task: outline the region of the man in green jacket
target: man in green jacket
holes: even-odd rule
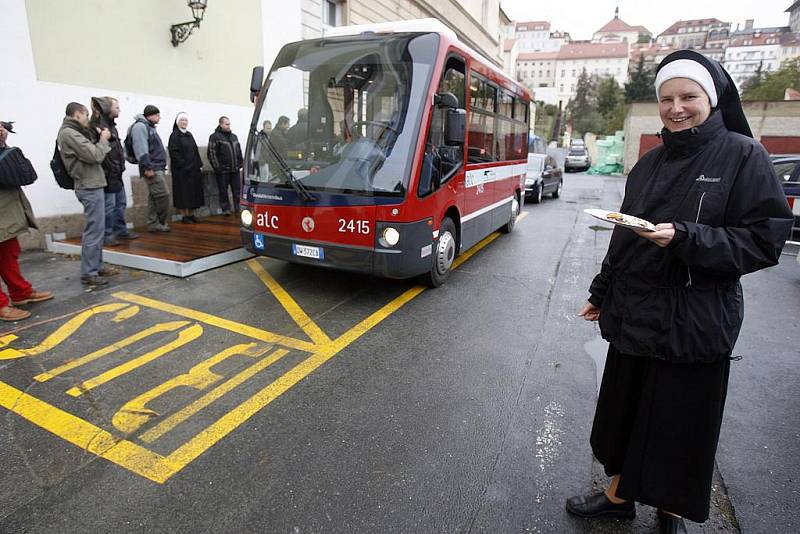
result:
[[[66,106],[66,116],[58,133],[57,142],[61,152],[62,159],[68,173],[74,179],[76,196],[84,207],[85,224],[82,236],[81,261],[81,282],[90,286],[100,286],[108,283],[102,276],[107,273],[102,269],[102,253],[105,231],[105,196],[104,189],[107,183],[102,165],[104,159],[111,149],[109,142],[111,135],[108,129],[90,129],[88,109],[80,103],[72,102]]]
[[[20,253],[20,247],[17,236],[27,232],[29,228],[37,228],[31,207],[21,187],[0,187],[0,275],[8,290],[8,296],[0,289],[0,321],[17,321],[30,317],[31,312],[15,307],[20,305],[52,299],[54,295],[50,292],[35,291],[30,283],[22,276],[18,260]],[[9,133],[14,133],[10,122],[0,121],[0,165],[9,164],[9,159],[4,159],[4,153],[12,149],[5,144]],[[2,172],[14,173],[16,169],[8,168]]]

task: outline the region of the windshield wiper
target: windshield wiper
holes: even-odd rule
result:
[[[255,135],[258,141],[263,141],[273,158],[278,164],[281,170],[286,175],[288,183],[298,194],[302,198],[307,201],[317,200],[306,186],[299,181],[293,174],[291,169],[269,138],[267,134],[259,136],[255,129],[251,127],[251,134]]]

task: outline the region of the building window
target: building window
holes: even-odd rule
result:
[[[572,84],[571,87],[570,91],[573,92],[575,92],[575,84]]]
[[[564,90],[564,86],[562,83],[560,86],[560,92],[564,93],[563,92]]]
[[[542,71],[540,69],[538,72],[538,75],[541,79],[542,75]]]
[[[547,70],[546,72],[546,76],[549,77],[550,75],[550,70]]]
[[[328,26],[340,26],[344,25],[344,16],[345,0],[322,0],[322,23]]]
[[[566,71],[562,69],[561,74],[562,79],[564,76],[565,78],[565,73]]]
[[[574,69],[572,69],[572,77],[575,77],[576,75],[576,70]]]

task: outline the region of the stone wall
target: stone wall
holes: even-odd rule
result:
[[[776,101],[774,102],[747,102],[743,104],[744,111],[755,138],[759,139],[763,136],[800,136],[800,101]],[[654,134],[660,131],[663,126],[658,114],[658,103],[634,103],[630,108],[625,121],[625,174],[629,171],[638,160],[641,134]]]

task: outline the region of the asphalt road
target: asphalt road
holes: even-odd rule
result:
[[[410,282],[387,281],[263,260],[240,263],[182,280],[126,270],[105,290],[86,292],[79,286],[76,261],[37,252],[23,256],[23,269],[38,287],[57,290],[58,299],[35,306],[36,316],[5,337],[14,326],[0,325],[0,532],[422,532],[653,532],[655,512],[642,505],[634,522],[584,521],[566,515],[564,499],[605,483],[587,444],[605,346],[595,325],[575,317],[611,236],[606,226],[581,212],[585,207],[618,207],[625,183],[621,178],[566,174],[563,198],[525,207],[527,214],[511,235],[496,237],[463,262],[444,287],[426,291]],[[798,503],[800,403],[797,366],[800,348],[800,265],[788,254],[777,267],[744,278],[747,318],[736,352],[744,358],[733,366],[718,459],[719,474],[709,523],[689,526],[692,532],[799,532]]]

